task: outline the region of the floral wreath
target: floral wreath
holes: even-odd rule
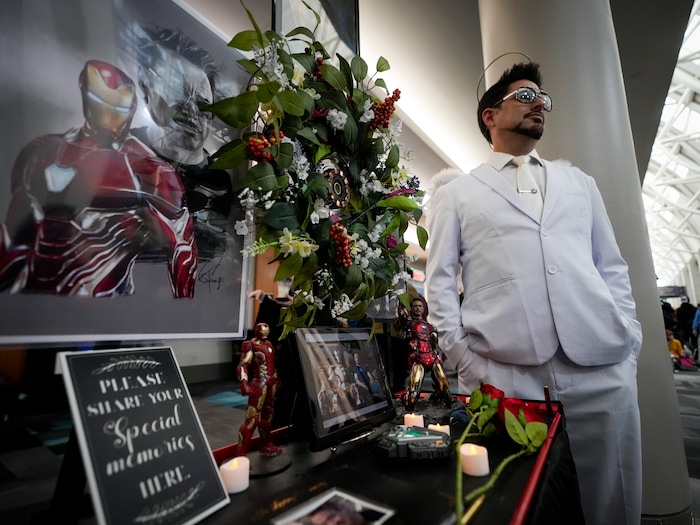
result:
[[[293,279],[293,301],[282,312],[283,337],[296,328],[313,325],[318,310],[328,308],[333,319],[344,322],[363,319],[375,299],[397,295],[406,306],[409,298],[402,284],[407,279],[406,264],[413,261],[406,252],[409,245],[401,240],[410,223],[416,225],[419,244],[424,250],[429,235],[418,223],[422,214],[419,181],[400,163],[409,159],[398,141],[402,123],[391,121],[400,90],[390,93],[383,80],[375,76],[391,67],[384,57],[379,58],[374,76],[368,77],[368,64],[358,55],[349,61],[336,54],[338,67],[332,64],[324,45],[313,36],[321,20],[319,15],[304,2],[316,17],[316,28],[297,27],[284,36],[260,29],[250,11],[243,5],[254,28],[237,33],[228,45],[244,52],[245,57],[237,62],[251,75],[245,90],[238,95],[217,102],[205,108],[242,133],[214,154],[211,168],[232,169],[242,165],[250,166],[237,191],[247,219],[236,223],[236,233],[243,235],[254,229],[256,240],[242,251],[250,257],[274,249],[274,260],[280,262],[274,280]],[[372,94],[382,90],[387,94],[383,100]],[[303,52],[292,52],[293,46],[302,44]]]

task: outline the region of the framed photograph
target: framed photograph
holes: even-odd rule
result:
[[[272,520],[272,525],[330,525],[338,523],[345,523],[355,525],[379,525],[386,522],[389,518],[395,514],[394,510],[371,500],[334,488],[308,501]]]
[[[4,1],[0,35],[0,68],[5,95],[0,104],[5,125],[0,133],[0,255],[0,344],[35,343],[61,345],[78,342],[219,338],[243,338],[248,261],[241,254],[244,239],[235,233],[234,224],[244,216],[233,195],[239,173],[208,169],[207,158],[236,133],[201,108],[212,102],[238,93],[248,77],[235,62],[242,56],[227,45],[227,39],[182,4],[172,0],[73,0],[33,2],[30,10],[22,0]],[[241,29],[249,24],[242,9]]]

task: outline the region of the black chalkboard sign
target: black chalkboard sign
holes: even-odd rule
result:
[[[60,361],[82,458],[97,520],[101,524],[187,524],[199,521],[229,503],[230,499],[224,487],[190,395],[170,347],[146,348],[66,353],[60,354]]]

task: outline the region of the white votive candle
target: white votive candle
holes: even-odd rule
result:
[[[471,443],[467,443],[460,446],[461,461],[463,473],[472,476],[484,476],[488,475],[490,471],[489,466],[488,453],[485,447],[477,445]]]
[[[229,494],[239,493],[249,488],[250,461],[246,456],[241,456],[233,459],[222,464],[219,469],[225,488]]]
[[[427,428],[431,430],[436,430],[434,431],[442,432],[449,435],[451,434],[449,425],[442,425],[438,424],[429,424]]]
[[[419,414],[412,413],[410,414],[404,414],[404,425],[411,426],[424,427],[424,419],[423,415]]]

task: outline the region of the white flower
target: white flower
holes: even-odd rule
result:
[[[241,235],[246,235],[249,231],[248,225],[247,225],[246,221],[242,220],[237,220],[239,221],[236,221],[234,226],[235,228],[236,234]]]
[[[344,128],[348,118],[347,114],[343,112],[336,109],[331,109],[326,117],[331,127],[337,131],[342,131]]]
[[[374,118],[373,103],[369,98],[364,102],[363,113],[359,119],[360,123],[366,123],[372,121]]]
[[[322,198],[318,198],[314,203],[314,213],[316,213],[319,219],[326,219],[330,217],[331,213],[330,209]]]

